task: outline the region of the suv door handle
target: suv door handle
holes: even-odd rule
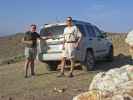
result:
[[[91,37],[89,40],[93,40]]]

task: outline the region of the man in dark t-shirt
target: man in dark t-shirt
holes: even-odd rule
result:
[[[36,31],[36,25],[31,25],[30,27],[30,31],[26,32],[23,39],[22,40],[22,41],[25,45],[25,55],[26,59],[25,66],[25,72],[26,70],[25,74],[25,78],[29,77],[28,76],[28,71],[30,65],[31,68],[31,75],[34,76],[35,75],[34,66],[34,62],[36,58],[37,50],[37,39],[42,39],[46,40],[48,38],[41,38],[40,36]]]

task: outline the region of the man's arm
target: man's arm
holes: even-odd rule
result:
[[[41,37],[38,39],[45,40],[52,38],[52,36],[47,36],[45,37]]]
[[[29,31],[25,33],[23,38],[22,38],[21,42],[25,44],[32,44],[33,43],[32,40],[29,40],[29,34],[28,36]]]
[[[52,38],[52,36],[47,36],[41,37],[37,32],[37,38],[41,40],[46,40]]]
[[[22,38],[21,42],[25,44],[32,44],[32,41],[30,40],[25,40],[25,38]]]
[[[66,29],[65,27],[63,34],[63,40],[62,45],[63,43],[63,49],[65,49],[65,44],[66,40],[65,37]]]
[[[82,34],[78,28],[77,27],[77,32],[76,30],[77,36],[77,40],[76,47],[78,47],[82,38]]]

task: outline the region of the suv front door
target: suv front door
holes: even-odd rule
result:
[[[98,55],[105,55],[107,52],[107,47],[106,43],[107,45],[107,40],[106,39],[100,30],[95,26],[93,28],[95,32],[96,36],[97,45],[96,52],[100,54]]]

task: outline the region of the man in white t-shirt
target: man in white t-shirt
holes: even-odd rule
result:
[[[66,60],[67,59],[69,59],[71,63],[71,67],[69,77],[73,77],[74,62],[75,58],[74,59],[75,55],[75,51],[74,53],[75,49],[77,49],[79,46],[79,44],[82,36],[81,33],[77,27],[73,25],[72,21],[72,17],[68,17],[66,21],[67,25],[67,26],[64,30],[64,35],[63,33],[64,37],[64,49],[62,61],[61,68],[61,72],[59,76],[60,77],[64,76],[64,68]]]
[[[133,31],[130,31],[127,36],[125,40],[125,41],[129,46],[129,51],[132,58],[131,64],[133,64]]]

